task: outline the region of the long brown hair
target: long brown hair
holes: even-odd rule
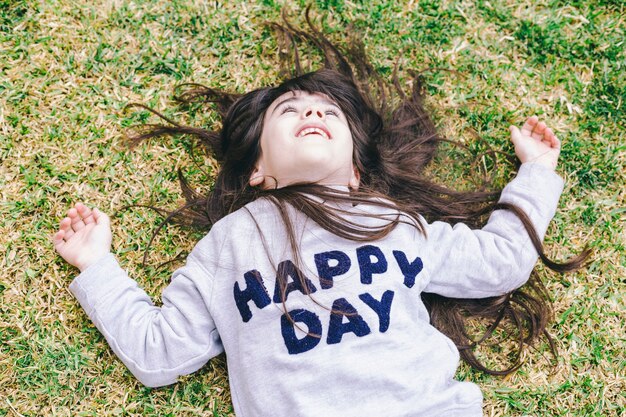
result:
[[[395,70],[391,85],[384,82],[366,59],[362,43],[355,36],[344,54],[313,25],[307,9],[308,31],[298,30],[286,18],[283,24],[272,24],[283,43],[280,51],[291,50],[291,54],[283,60],[287,80],[274,87],[261,88],[245,94],[233,94],[195,84],[187,84],[175,99],[181,103],[211,103],[222,119],[221,130],[210,130],[181,125],[154,110],[146,108],[165,120],[168,124],[138,126],[130,138],[133,144],[159,135],[193,135],[220,164],[214,188],[206,195],[196,192],[180,172],[179,177],[186,205],[167,213],[167,220],[208,230],[214,222],[259,198],[266,198],[276,206],[288,232],[295,262],[299,262],[298,243],[288,213],[288,207],[295,208],[327,230],[341,237],[357,241],[373,241],[390,233],[399,222],[409,222],[423,232],[420,215],[430,221],[463,222],[475,227],[483,224],[487,215],[495,210],[511,210],[522,221],[540,258],[549,268],[563,272],[579,268],[589,253],[586,249],[578,256],[566,263],[554,263],[545,256],[541,240],[525,213],[515,206],[497,202],[500,191],[457,191],[436,183],[425,175],[425,168],[433,159],[440,143],[450,141],[440,136],[424,105],[421,77],[413,73],[413,90],[407,95],[401,87]],[[313,184],[294,184],[269,191],[249,187],[249,179],[260,154],[260,140],[265,112],[274,100],[286,92],[298,90],[325,94],[338,104],[347,118],[354,140],[353,161],[361,176],[359,189],[348,192]],[[482,299],[451,299],[434,294],[422,294],[433,324],[455,342],[463,359],[474,367],[490,374],[506,374],[518,368],[523,349],[544,335],[557,354],[547,328],[552,316],[550,297],[537,274],[533,273],[527,284],[510,294]],[[518,345],[509,364],[502,369],[491,369],[475,356],[474,349],[506,324],[512,325]],[[319,201],[376,204],[405,213],[375,230],[347,221],[339,205],[318,203]],[[324,56],[324,68],[311,72],[303,70],[297,46],[297,40],[313,43]],[[487,328],[476,342],[471,335],[469,323],[476,319],[483,320]]]

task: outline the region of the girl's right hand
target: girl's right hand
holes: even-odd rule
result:
[[[91,210],[82,203],[78,203],[69,210],[66,217],[60,222],[59,231],[53,236],[53,243],[56,250],[64,260],[83,271],[110,252],[112,236],[109,217],[95,208]]]

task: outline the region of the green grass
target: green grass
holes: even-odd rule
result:
[[[227,416],[232,414],[224,357],[220,357],[175,386],[154,390],[142,387],[113,354],[66,288],[76,272],[55,255],[49,239],[69,205],[82,200],[113,215],[114,249],[123,264],[157,301],[172,268],[156,266],[191,248],[197,236],[169,227],[159,236],[145,268],[140,262],[158,216],[145,209],[121,210],[125,205],[137,203],[174,207],[180,201],[175,172],[179,167],[199,181],[203,178],[180,140],[169,139],[128,150],[122,142],[126,127],[155,120],[144,111],[123,111],[128,102],[141,102],[165,112],[169,116],[197,126],[213,124],[216,116],[199,108],[182,109],[172,106],[171,93],[176,84],[189,81],[240,92],[278,81],[276,42],[263,22],[279,20],[282,2],[271,0],[252,2],[128,2],[0,1],[0,387],[0,416],[91,416],[114,415],[178,416]],[[626,272],[624,188],[626,144],[626,7],[623,1],[419,1],[411,2],[320,0],[312,2],[315,17],[326,16],[325,32],[341,45],[345,26],[351,22],[361,31],[369,56],[379,72],[388,77],[400,56],[402,83],[408,79],[407,69],[432,69],[425,73],[428,103],[443,133],[467,143],[473,155],[485,150],[474,131],[495,148],[509,152],[507,125],[521,123],[526,115],[538,114],[552,126],[564,143],[559,170],[568,183],[545,243],[552,258],[564,259],[590,243],[594,257],[587,269],[562,276],[539,268],[556,304],[556,321],[551,331],[559,346],[560,358],[553,360],[544,344],[527,353],[525,366],[508,378],[495,378],[461,367],[457,376],[478,382],[484,392],[486,416],[626,416],[625,306]],[[433,170],[443,182],[465,187],[473,172],[464,164],[449,165],[461,156],[451,149]],[[496,183],[503,185],[513,168],[501,158],[495,169]],[[300,25],[306,1],[291,2],[291,17]],[[308,54],[313,66],[320,56]]]

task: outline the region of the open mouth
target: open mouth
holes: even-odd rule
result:
[[[325,130],[321,128],[317,127],[305,127],[298,132],[296,136],[298,138],[304,137],[310,135],[319,135],[326,139],[330,139],[330,137],[329,133]]]

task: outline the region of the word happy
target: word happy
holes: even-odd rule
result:
[[[337,250],[315,254],[314,259],[319,279],[319,288],[299,270],[291,260],[284,260],[278,265],[274,295],[270,295],[263,283],[263,278],[257,270],[250,270],[244,274],[245,288],[236,282],[233,290],[235,303],[245,324],[253,318],[251,303],[261,310],[272,303],[282,304],[284,296],[285,302],[292,292],[299,292],[306,295],[315,293],[319,290],[327,290],[333,287],[335,277],[345,274],[352,268],[352,261],[346,253]],[[321,342],[322,323],[318,315],[311,311],[299,308],[283,314],[281,318],[281,333],[289,354],[299,354],[315,348]],[[344,334],[353,333],[360,338],[372,332],[370,326],[346,298],[338,298],[333,303],[328,327],[327,344],[335,344],[340,343]],[[373,245],[365,245],[356,249],[361,284],[372,284],[374,275],[386,273],[388,267],[388,261],[381,249]],[[395,292],[387,289],[379,299],[366,292],[357,297],[378,316],[378,331],[384,333],[389,328],[391,308]],[[408,288],[413,288],[417,276],[423,269],[423,262],[418,256],[411,262],[403,251],[393,250],[392,254],[403,275],[403,284]],[[308,334],[301,338],[297,337],[294,326],[300,322],[308,328]]]

